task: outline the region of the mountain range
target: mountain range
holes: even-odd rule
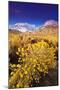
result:
[[[32,24],[26,23],[17,23],[13,25],[10,25],[9,28],[11,30],[16,30],[21,32],[25,32],[30,31],[28,32],[35,31],[41,29],[42,29],[49,26],[56,27],[58,26],[58,23],[56,21],[52,20],[49,20],[44,23],[44,24],[37,27],[35,27],[37,26]]]

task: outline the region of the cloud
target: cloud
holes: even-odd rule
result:
[[[26,23],[17,23],[13,25],[9,25],[9,29],[15,29],[22,32],[31,31],[33,31],[34,30],[36,26],[32,24]]]

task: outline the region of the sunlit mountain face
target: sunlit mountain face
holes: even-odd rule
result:
[[[53,20],[49,20],[45,22],[44,26],[50,26],[48,25],[56,26],[59,24],[55,21]]]

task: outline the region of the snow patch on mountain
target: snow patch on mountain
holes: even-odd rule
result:
[[[23,32],[29,31],[33,31],[34,30],[36,26],[32,24],[26,23],[17,23],[13,25],[11,25],[10,24],[9,29],[13,29]]]
[[[58,25],[57,21],[53,20],[49,20],[45,22],[43,26],[51,26],[49,25],[53,26],[57,26]]]
[[[58,25],[57,21],[53,20],[50,20],[46,21],[43,25],[36,27],[39,29],[43,29],[47,26],[55,26],[53,27],[57,26],[58,26]]]

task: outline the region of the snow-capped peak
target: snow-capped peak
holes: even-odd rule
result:
[[[53,20],[49,20],[45,22],[43,26],[52,26],[50,25],[54,26],[57,26],[58,25],[57,21]]]
[[[53,20],[49,20],[45,22],[45,23],[38,27],[38,29],[45,29],[43,28],[50,26],[54,26],[52,27],[58,26],[58,25],[57,21]]]
[[[34,25],[27,23],[17,23],[13,25],[11,25],[10,24],[9,29],[14,29],[22,32],[31,31],[34,29],[35,29],[35,25]]]

